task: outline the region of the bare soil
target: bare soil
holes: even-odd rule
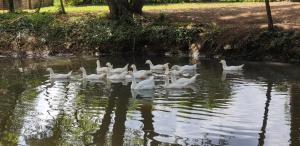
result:
[[[192,23],[214,23],[220,26],[228,28],[232,28],[236,30],[245,29],[252,29],[263,28],[267,27],[267,21],[265,7],[264,3],[247,3],[243,4],[237,4],[239,5],[232,4],[224,5],[223,7],[213,8],[190,9],[172,10],[150,11],[146,12],[151,15],[156,15],[160,13],[164,13],[171,22]],[[280,27],[284,29],[300,29],[300,3],[292,2],[272,2],[271,7],[275,26]]]

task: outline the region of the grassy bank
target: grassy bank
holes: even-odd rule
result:
[[[91,14],[71,15],[66,16],[47,13],[33,14],[24,13],[20,14],[10,14],[0,15],[0,32],[2,37],[0,39],[0,48],[3,55],[17,52],[24,55],[29,52],[39,52],[48,51],[51,55],[55,55],[64,53],[80,54],[84,53],[89,54],[94,54],[95,52],[99,52],[103,54],[110,54],[129,53],[133,52],[138,53],[143,52],[153,54],[159,54],[162,52],[171,52],[178,53],[178,50],[187,51],[190,43],[194,40],[199,32],[203,32],[203,27],[194,25],[179,26],[170,24],[165,21],[164,15],[154,19],[146,20],[142,17],[137,17],[125,23],[121,22],[112,21],[101,16]]]
[[[249,7],[253,7],[261,5],[261,3],[255,2],[251,2],[235,3],[231,2],[225,3],[217,2],[219,3],[183,3],[163,4],[148,4],[144,6],[143,10],[144,12],[148,12],[173,11],[177,11],[197,9],[199,10],[217,8],[239,7],[243,7],[247,6]],[[72,13],[106,13],[109,11],[108,6],[104,5],[98,5],[94,6],[66,6],[66,11]],[[57,3],[57,5],[49,7],[42,8],[40,12],[49,12],[54,13],[52,12],[56,12],[59,6]]]
[[[143,16],[137,16],[129,22],[123,23],[112,21],[106,18],[108,8],[104,6],[67,7],[68,15],[57,15],[57,7],[51,7],[43,8],[41,14],[34,14],[30,12],[26,12],[18,14],[9,14],[5,13],[0,15],[0,32],[2,37],[0,39],[0,54],[5,55],[17,52],[24,56],[31,52],[49,52],[51,56],[64,53],[81,54],[91,54],[98,52],[105,54],[135,53],[152,54],[163,54],[166,52],[177,54],[184,53],[188,53],[192,50],[200,50],[202,54],[211,57],[220,56],[232,59],[262,60],[292,62],[299,62],[300,51],[299,32],[298,24],[300,23],[298,18],[300,5],[299,3],[272,3],[275,25],[278,29],[274,32],[270,32],[266,31],[266,21],[264,7],[263,3],[199,3],[195,4],[190,3],[186,4],[148,5],[143,8],[144,12]]]

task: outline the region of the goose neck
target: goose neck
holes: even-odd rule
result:
[[[152,62],[150,61],[148,63],[152,69],[153,65],[154,66]]]
[[[109,63],[107,63],[106,66],[111,69],[113,68],[111,64]]]
[[[226,62],[222,62],[223,69],[224,68],[228,67],[227,66]]]
[[[165,78],[165,87],[169,86],[169,77],[167,75]]]
[[[135,65],[132,66],[133,72],[137,72],[137,69]]]
[[[100,61],[97,61],[96,65],[97,63],[97,68],[101,68]]]
[[[136,80],[134,76],[132,76],[132,80],[131,89],[134,89],[135,88],[137,83],[136,84]]]
[[[111,70],[113,69],[108,66],[107,69],[107,76],[108,76],[112,75]]]
[[[85,69],[81,69],[83,78],[84,78],[88,75],[87,74]]]
[[[166,75],[170,74],[170,70],[168,66],[166,64],[165,69],[165,73]]]
[[[175,75],[171,73],[171,81],[173,84],[176,80],[176,79]]]
[[[54,71],[51,69],[48,70],[50,74],[50,77],[54,75]]]

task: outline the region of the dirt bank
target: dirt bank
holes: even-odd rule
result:
[[[58,15],[51,13],[31,14],[27,13],[15,14],[4,14],[0,15],[0,56],[27,57],[44,57],[50,55],[57,55],[66,54],[70,55],[91,54],[101,54],[105,55],[126,54],[133,53],[145,55],[164,55],[165,53],[177,55],[188,54],[191,52],[199,52],[207,57],[221,57],[231,59],[237,59],[263,61],[274,61],[300,63],[300,34],[298,25],[300,21],[298,18],[300,5],[299,3],[272,3],[275,22],[277,29],[273,32],[268,32],[265,27],[266,21],[263,3],[258,3],[250,4],[246,3],[245,5],[227,5],[224,7],[181,10],[176,11],[172,10],[152,11],[148,11],[142,16],[135,17],[132,21],[125,23],[115,22],[99,16],[96,14],[80,14]]]
[[[232,30],[258,29],[267,27],[267,21],[265,9],[265,6],[263,2],[259,2],[255,3],[214,3],[210,5],[205,3],[203,7],[180,9],[176,10],[172,9],[169,9],[157,11],[146,11],[150,15],[158,15],[159,13],[163,13],[170,19],[172,23],[202,23],[206,24],[210,23],[214,23],[224,28],[232,28]],[[296,29],[300,29],[300,10],[300,2],[272,2],[271,5],[272,13],[275,25],[282,28],[287,30]]]

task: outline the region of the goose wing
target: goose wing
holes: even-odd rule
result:
[[[155,85],[154,84],[154,77],[153,76],[148,79],[142,81],[138,83],[137,84],[135,88],[136,89],[153,89]]]
[[[102,72],[107,72],[108,70],[108,68],[106,67],[100,67],[102,68],[97,68],[96,71],[98,74]]]
[[[244,63],[243,65],[237,66],[228,66],[223,69],[225,70],[231,71],[236,70],[242,70],[244,66]]]
[[[52,78],[61,79],[69,78],[71,75],[72,71],[67,74],[54,74]]]
[[[105,74],[99,74],[101,75],[97,74],[90,74],[89,76],[88,74],[86,78],[89,79],[95,79],[95,80],[99,79],[104,78]]]
[[[133,73],[134,77],[138,79],[144,78],[149,77],[147,76],[151,73],[148,71],[144,70],[140,70],[138,71]]]
[[[164,69],[164,65],[158,64],[159,65],[155,65],[151,68],[154,70],[163,70]]]

